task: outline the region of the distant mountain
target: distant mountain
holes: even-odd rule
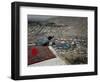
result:
[[[67,34],[70,35],[84,36],[87,36],[87,25],[88,27],[87,21],[87,17],[62,17],[58,16],[60,17],[55,17],[48,20],[48,22],[52,22],[58,25],[67,25],[66,28],[67,30],[68,28]]]

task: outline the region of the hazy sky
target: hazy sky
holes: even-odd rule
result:
[[[56,17],[54,16],[42,15],[28,15],[28,21],[44,21],[50,18]]]

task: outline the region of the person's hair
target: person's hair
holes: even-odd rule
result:
[[[55,36],[50,36],[49,35],[48,40],[50,40]]]

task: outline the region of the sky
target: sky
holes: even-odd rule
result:
[[[51,18],[56,17],[54,16],[42,15],[28,15],[28,21],[45,21]]]

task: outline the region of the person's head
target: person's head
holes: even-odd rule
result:
[[[50,40],[55,36],[50,36],[49,35],[48,40]]]

